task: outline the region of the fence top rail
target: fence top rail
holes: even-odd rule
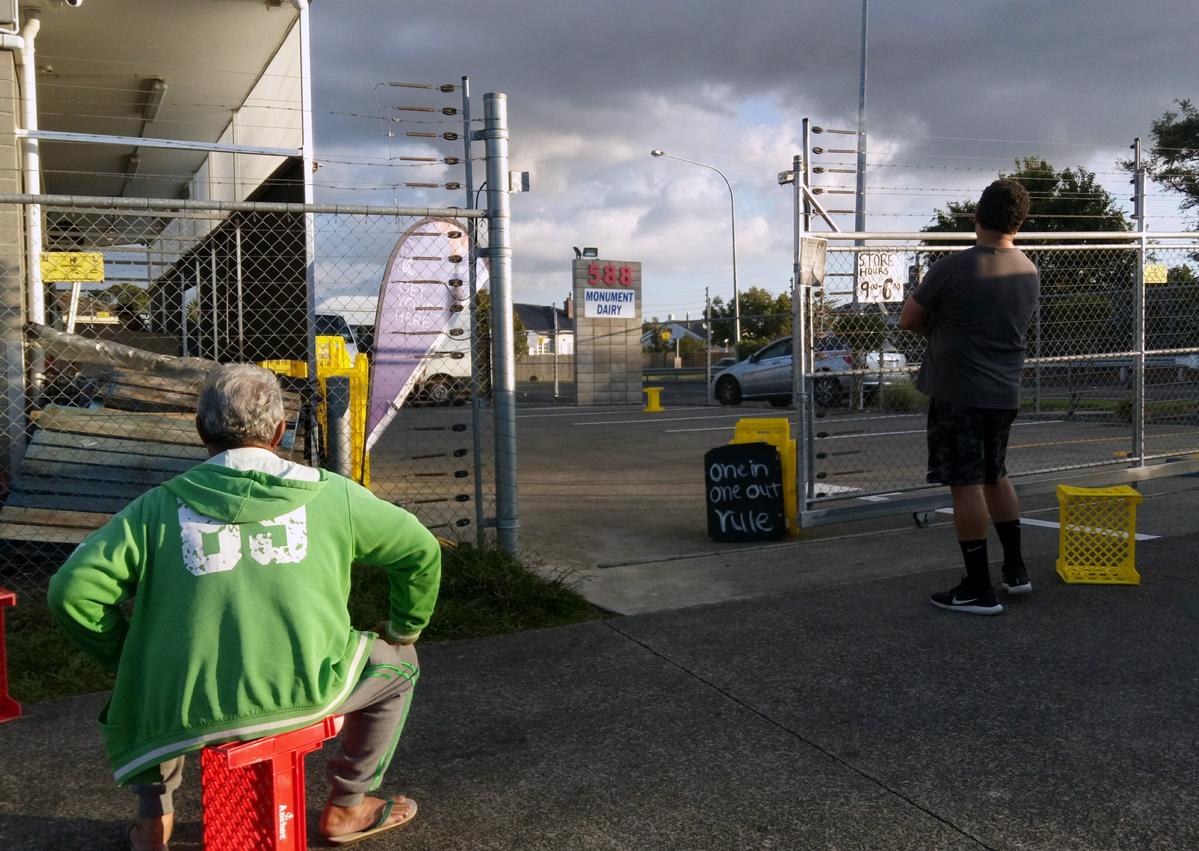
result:
[[[1093,244],[1067,243],[1043,245],[1017,245],[1023,250],[1030,252],[1097,252],[1117,250],[1122,251],[1139,250],[1139,244],[1119,242],[1106,244]],[[840,253],[870,253],[882,250],[920,252],[950,252],[967,250],[972,245],[946,245],[880,246],[834,245],[829,247],[830,251]],[[1159,250],[1199,250],[1199,237],[1193,234],[1184,242],[1161,244],[1151,241],[1148,247],[1150,251]]]
[[[1196,240],[1197,232],[1169,232],[1103,231],[1095,232],[1077,231],[1073,232],[1022,232],[1015,235],[1016,247],[1030,240],[1064,241],[1069,240],[1107,240],[1119,242],[1137,243],[1142,239],[1175,239]],[[804,235],[834,241],[856,241],[867,240],[882,241],[957,242],[974,241],[974,235],[968,232],[810,232]]]
[[[486,217],[486,211],[464,208],[438,208],[354,205],[332,205],[291,203],[205,201],[188,200],[69,195],[44,195],[21,193],[0,193],[0,204],[38,204],[49,207],[123,210],[132,212],[187,211],[229,213],[233,212],[291,214],[329,214],[443,218],[481,219]]]

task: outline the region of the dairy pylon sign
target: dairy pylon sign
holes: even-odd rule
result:
[[[595,319],[639,319],[637,294],[640,288],[641,276],[641,263],[633,261],[609,261],[593,259],[581,261],[576,260],[576,265],[586,265],[586,279],[583,289],[583,317]]]

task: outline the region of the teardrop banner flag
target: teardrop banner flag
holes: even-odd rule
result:
[[[460,326],[461,314],[469,310],[469,236],[464,224],[455,220],[427,218],[415,223],[399,238],[386,266],[378,299],[375,329],[375,359],[372,367],[368,403],[365,447],[368,451],[384,432],[416,385],[425,364],[436,352],[452,323]],[[477,283],[481,287],[485,282],[481,267]]]

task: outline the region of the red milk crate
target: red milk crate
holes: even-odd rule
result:
[[[20,717],[22,713],[21,705],[10,697],[8,690],[8,682],[6,648],[6,634],[4,620],[4,609],[9,606],[16,606],[16,594],[0,587],[0,723]]]
[[[306,851],[306,807],[304,757],[341,731],[342,716],[330,716],[311,726],[283,734],[245,742],[234,742],[204,749],[201,754],[204,848],[208,851]]]

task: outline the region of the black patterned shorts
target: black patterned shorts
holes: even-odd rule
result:
[[[932,399],[929,407],[927,425],[928,457],[927,483],[950,485],[994,484],[1006,474],[1005,460],[1011,425],[1018,414],[1018,410],[976,408],[954,402]]]

